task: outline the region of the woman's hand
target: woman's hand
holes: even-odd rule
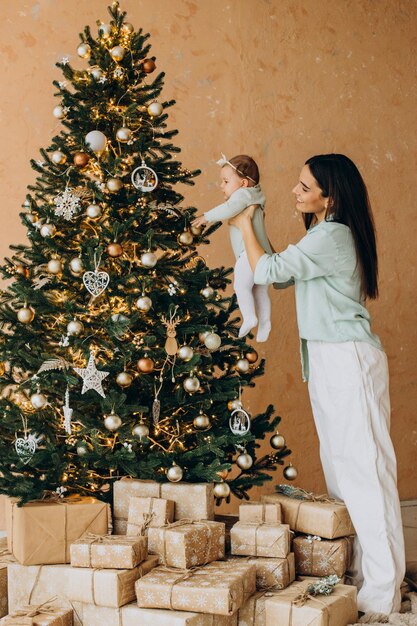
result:
[[[191,224],[195,227],[200,227],[204,226],[208,223],[207,220],[204,215],[201,215],[194,219]]]
[[[245,209],[240,213],[232,218],[228,221],[229,225],[233,225],[238,228],[241,229],[246,225],[251,222],[255,211],[258,205],[251,205]]]

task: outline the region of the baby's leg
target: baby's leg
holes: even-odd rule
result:
[[[267,341],[271,328],[271,303],[268,291],[268,285],[255,285],[253,289],[253,293],[256,305],[256,309],[258,314],[259,323],[256,341],[258,342],[263,342]]]
[[[249,333],[252,328],[256,326],[258,322],[255,310],[255,303],[253,295],[254,279],[253,273],[245,252],[238,259],[235,266],[234,275],[234,288],[237,298],[238,303],[243,319],[239,333],[239,337],[243,337]]]

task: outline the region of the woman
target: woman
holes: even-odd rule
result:
[[[301,341],[304,378],[308,381],[309,394],[320,443],[320,454],[329,494],[345,502],[357,533],[353,563],[353,578],[360,590],[358,594],[358,609],[365,613],[375,612],[387,614],[399,610],[401,602],[400,587],[405,571],[405,561],[400,507],[396,483],[396,460],[389,434],[390,412],[387,359],[377,336],[371,332],[369,314],[364,305],[366,298],[376,298],[378,294],[377,275],[377,257],[373,219],[365,184],[355,164],[343,154],[331,154],[311,157],[302,168],[299,182],[292,191],[296,197],[296,207],[303,215],[307,233],[298,244],[290,246],[280,254],[266,255],[256,238],[251,223],[251,207],[231,220],[241,231],[256,284],[282,283],[288,287],[288,281],[295,283],[297,316]]]

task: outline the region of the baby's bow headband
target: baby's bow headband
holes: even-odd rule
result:
[[[246,174],[241,171],[229,161],[223,153],[221,153],[221,158],[215,162],[220,166],[223,167],[224,165],[228,165],[234,169],[237,172],[244,178],[246,178],[250,180],[256,185],[257,183],[253,178]]]

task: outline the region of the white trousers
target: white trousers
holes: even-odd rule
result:
[[[238,257],[234,270],[234,288],[237,298],[239,308],[242,315],[242,324],[239,336],[245,336],[254,327],[258,324],[257,342],[265,342],[268,338],[271,327],[271,304],[268,289],[268,285],[255,285],[254,280],[254,274],[249,263],[246,252],[244,252]]]
[[[329,495],[345,502],[357,534],[355,541],[352,573],[353,583],[359,587],[358,606],[359,611],[389,613],[399,611],[401,603],[400,587],[405,573],[405,558],[402,522],[396,480],[396,459],[389,433],[390,419],[389,378],[386,354],[365,342],[330,343],[319,341],[308,341],[309,363],[310,368],[309,391],[313,413],[320,444],[320,455]]]

